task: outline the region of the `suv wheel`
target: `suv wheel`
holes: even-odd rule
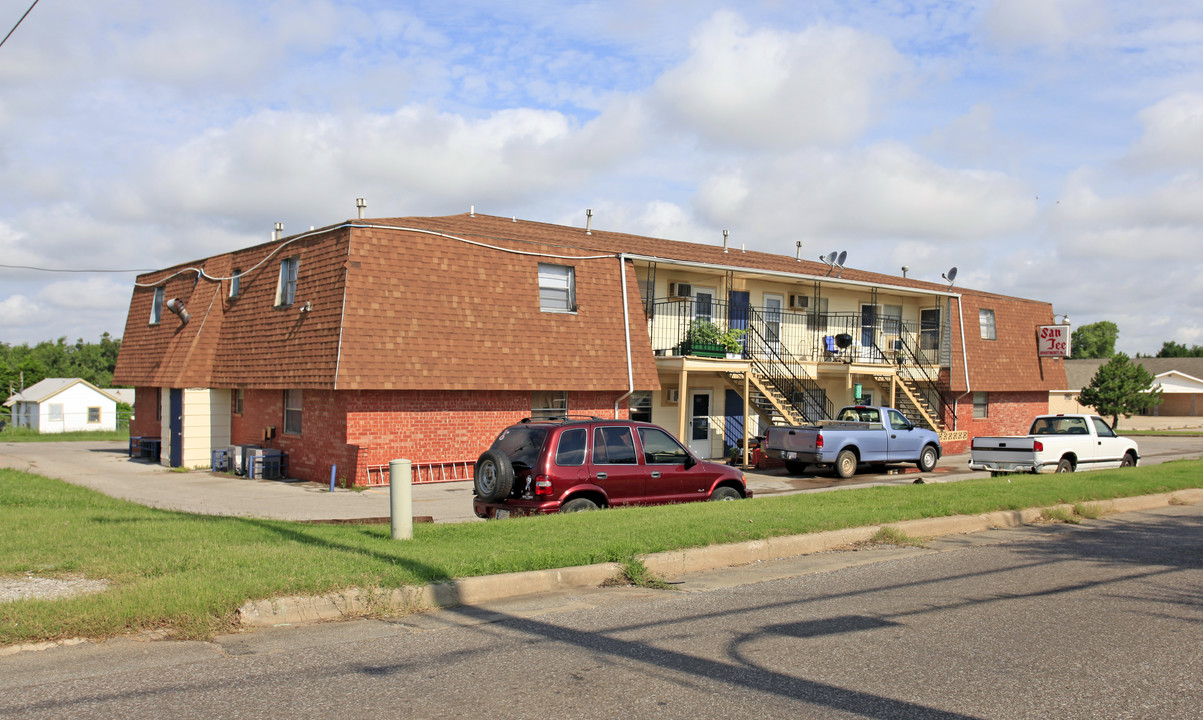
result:
[[[486,502],[498,502],[508,497],[512,489],[514,480],[514,470],[509,458],[499,450],[490,449],[484,452],[476,462],[474,474],[474,493],[482,500]]]
[[[574,498],[563,504],[560,509],[559,513],[568,513],[598,510],[599,506],[591,500],[587,498]]]
[[[732,501],[741,499],[741,495],[736,489],[729,486],[720,486],[714,490],[710,497],[711,501]]]

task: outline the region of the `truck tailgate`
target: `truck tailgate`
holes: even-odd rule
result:
[[[1036,461],[1037,457],[1036,442],[1034,438],[1028,437],[978,437],[973,440],[971,450],[971,465],[981,464],[998,465],[1017,463],[1030,465]]]
[[[815,439],[819,432],[819,428],[798,427],[794,428],[784,427],[770,427],[766,433],[765,445],[768,450],[782,452],[802,452],[813,453],[815,449]]]

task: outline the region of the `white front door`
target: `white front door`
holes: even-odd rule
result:
[[[691,412],[688,444],[691,451],[699,457],[705,459],[711,457],[711,408],[712,396],[710,390],[695,390],[690,392],[690,412]]]

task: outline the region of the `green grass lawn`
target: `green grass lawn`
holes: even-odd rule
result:
[[[324,525],[272,520],[205,516],[147,508],[49,478],[13,470],[0,471],[0,578],[80,576],[112,581],[105,592],[54,600],[28,599],[0,604],[0,645],[81,636],[100,637],[140,630],[171,629],[183,637],[203,638],[232,627],[236,609],[249,599],[321,593],[349,587],[394,587],[472,576],[627,560],[646,553],[922,518],[1085,502],[1203,486],[1203,461],[1178,461],[1150,467],[1075,474],[973,479],[954,483],[880,487],[730,502],[627,509],[482,523],[415,525],[412,541],[393,541],[387,525]]]
[[[0,442],[52,442],[75,441],[128,441],[129,437],[128,427],[112,431],[75,431],[60,433],[48,433],[42,434],[30,428],[7,426],[0,433]]]

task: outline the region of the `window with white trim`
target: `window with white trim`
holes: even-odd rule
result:
[[[629,413],[630,419],[634,421],[652,422],[652,395],[651,391],[636,391],[630,395],[629,404]]]
[[[983,391],[975,391],[973,395],[973,419],[983,419],[988,418],[988,393]]]
[[[979,309],[979,319],[981,335],[982,339],[995,340],[996,336],[995,314],[993,309]]]
[[[541,312],[576,312],[574,268],[570,266],[541,263],[538,266],[539,295],[540,307]]]
[[[288,434],[293,434],[300,435],[302,432],[302,390],[298,389],[284,391],[284,432]]]
[[[240,292],[241,269],[235,268],[232,273],[230,284],[229,297],[232,298],[238,297]]]
[[[565,417],[568,411],[567,402],[567,391],[532,391],[532,399],[531,418],[538,420],[552,419]]]
[[[292,256],[281,261],[278,286],[275,303],[277,307],[291,305],[294,301],[297,283],[299,262],[299,256]]]
[[[165,287],[156,287],[154,291],[152,306],[149,323],[153,325],[161,322],[162,313],[165,297]]]

